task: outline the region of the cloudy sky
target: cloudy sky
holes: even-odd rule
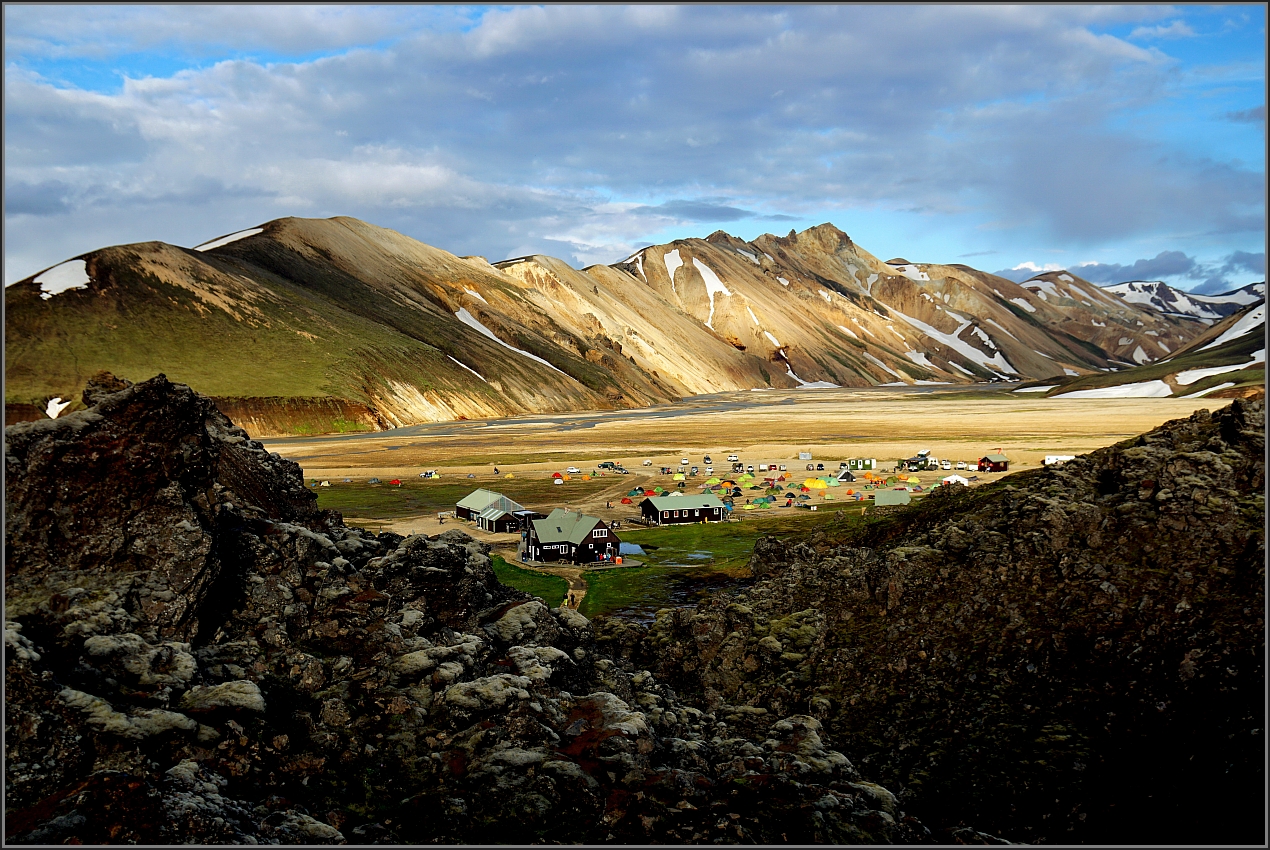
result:
[[[156,240],[189,246],[281,216],[355,216],[456,253],[499,259],[538,251],[579,265],[617,261],[641,245],[724,230],[747,239],[832,221],[881,259],[961,263],[1023,279],[1032,269],[1069,268],[1092,280],[1163,279],[1188,290],[1218,291],[1265,278],[1265,10],[1264,6],[567,6],[5,6],[5,282],[12,282],[80,253],[110,244]]]

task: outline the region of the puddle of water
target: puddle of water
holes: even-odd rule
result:
[[[623,542],[619,546],[619,554],[624,555],[643,555],[647,554],[644,548],[638,544]]]
[[[616,619],[648,625],[655,621],[657,611],[663,608],[694,608],[708,596],[719,594],[736,595],[754,584],[754,578],[736,578],[720,573],[712,573],[704,575],[687,576],[673,580],[668,587],[669,592],[663,601],[641,603],[617,610],[608,615]]]

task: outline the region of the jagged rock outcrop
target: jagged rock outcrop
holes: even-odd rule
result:
[[[933,829],[965,821],[1020,841],[1116,843],[1258,843],[1264,826],[1265,481],[1264,402],[1236,402],[1217,412],[1204,411],[1058,467],[1017,474],[980,489],[941,488],[917,506],[797,542],[760,540],[750,564],[759,581],[739,597],[711,599],[695,609],[664,610],[649,630],[611,621],[603,630],[601,645],[635,668],[646,667],[678,692],[728,716],[734,728],[750,734],[765,718],[796,710],[816,716],[849,753]]]
[[[820,721],[795,708],[781,714],[736,706],[698,709],[648,671],[624,670],[597,650],[592,624],[572,610],[554,609],[496,581],[485,546],[454,530],[436,537],[367,534],[316,508],[295,464],[267,453],[204,398],[160,376],[132,387],[101,375],[85,394],[85,411],[6,428],[6,837],[12,843],[280,843],[779,842],[912,843],[931,839],[888,790],[862,779],[845,755],[828,748]]]

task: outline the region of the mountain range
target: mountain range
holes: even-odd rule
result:
[[[222,410],[257,435],[387,429],[422,422],[574,410],[642,407],[696,394],[766,388],[976,383],[1081,377],[1152,363],[1182,348],[1208,327],[1194,318],[1090,283],[1068,272],[1047,272],[1021,284],[966,266],[879,260],[830,223],[748,242],[723,232],[646,247],[615,264],[575,269],[565,261],[537,254],[490,263],[484,257],[461,257],[353,218],[275,220],[189,248],[153,241],[94,250],[6,287],[6,422],[76,410],[81,389],[100,370],[139,379],[161,372],[215,398]]]
[[[1103,287],[1108,291],[1115,293],[1128,302],[1146,306],[1166,315],[1198,319],[1206,323],[1217,321],[1265,298],[1265,282],[1255,283],[1218,295],[1200,295],[1176,289],[1161,281],[1130,281]]]

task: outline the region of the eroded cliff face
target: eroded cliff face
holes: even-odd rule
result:
[[[751,708],[740,719],[802,710],[818,718],[865,770],[899,793],[901,801],[932,827],[965,821],[1020,841],[1112,843],[1256,843],[1262,840],[1264,810],[1264,403],[1237,401],[1213,414],[1205,411],[1055,468],[1017,474],[980,489],[941,488],[916,507],[883,512],[862,530],[840,530],[795,543],[760,540],[750,564],[759,581],[738,598],[709,600],[696,609],[666,610],[648,631],[612,621],[602,629],[603,647],[709,707],[726,703]],[[1221,801],[1219,813],[1200,799]]]
[[[624,668],[600,653],[589,621],[500,584],[491,571],[487,547],[454,530],[435,538],[368,534],[317,508],[296,464],[270,454],[190,388],[159,377],[134,386],[100,375],[85,392],[86,410],[6,429],[6,836],[14,843],[156,843],[761,842],[915,843],[932,839],[885,788],[863,780],[845,755],[828,748],[820,721],[797,709],[782,713],[714,700],[710,709],[691,705],[646,669]],[[955,840],[991,839],[963,829]]]

